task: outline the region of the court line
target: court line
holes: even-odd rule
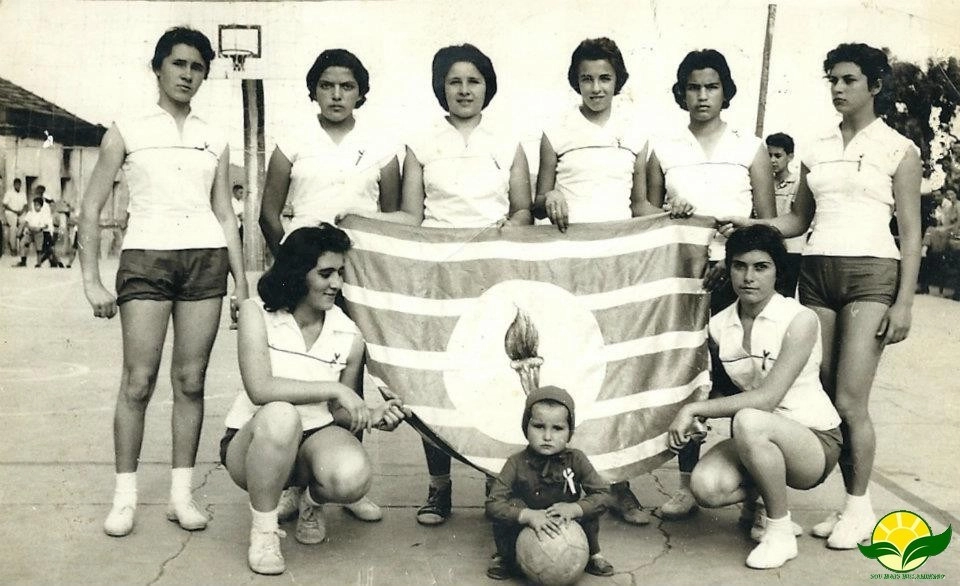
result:
[[[960,528],[960,519],[949,512],[931,503],[922,497],[911,492],[875,469],[874,470],[870,481],[876,483],[917,509],[927,512],[932,512],[943,525],[950,525],[957,524]]]

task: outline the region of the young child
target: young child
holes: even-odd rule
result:
[[[32,206],[23,216],[21,220],[20,233],[21,238],[30,238],[37,256],[35,267],[39,268],[44,260],[49,260],[51,267],[55,267],[60,263],[53,250],[53,218],[49,207],[41,196],[37,194],[32,201]],[[25,250],[21,255],[25,262]]]
[[[515,558],[515,546],[518,535],[524,526],[530,526],[540,538],[557,535],[561,525],[574,520],[580,523],[587,537],[590,555],[585,571],[596,576],[611,576],[615,569],[601,554],[598,540],[600,516],[605,512],[610,496],[609,486],[595,470],[583,452],[567,447],[574,429],[575,411],[573,398],[563,389],[551,385],[536,390],[527,397],[522,419],[522,427],[528,442],[528,448],[509,457],[493,484],[486,502],[486,515],[491,519],[497,551],[486,572],[491,579],[502,580],[518,574]]]

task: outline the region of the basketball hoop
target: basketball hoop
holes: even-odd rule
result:
[[[230,58],[233,73],[243,72],[248,58],[257,59],[261,57],[261,46],[262,38],[260,25],[226,24],[220,24],[218,32],[218,52],[220,57]]]
[[[254,55],[253,51],[242,49],[225,49],[220,52],[222,56],[227,57],[232,61],[232,70],[235,72],[240,72],[244,70],[244,65],[247,58]]]

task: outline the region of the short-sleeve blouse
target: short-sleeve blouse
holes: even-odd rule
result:
[[[917,147],[878,118],[854,135],[845,148],[839,125],[812,143],[803,162],[809,170],[806,179],[816,204],[812,233],[803,254],[851,257],[859,256],[900,259],[900,253],[889,227],[895,205],[892,186],[894,174],[908,149]]]

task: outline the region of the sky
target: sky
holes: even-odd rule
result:
[[[613,0],[387,0],[304,2],[33,0],[0,0],[0,75],[94,123],[109,125],[114,118],[156,101],[156,83],[148,64],[157,38],[168,27],[185,24],[202,30],[216,43],[219,23],[260,24],[263,32],[262,59],[248,61],[246,76],[264,79],[267,146],[269,152],[278,136],[297,128],[312,111],[303,78],[317,54],[325,48],[346,47],[358,55],[371,73],[371,92],[356,116],[384,129],[384,135],[399,143],[443,114],[430,87],[430,63],[435,50],[450,43],[472,42],[491,57],[498,75],[499,91],[485,114],[518,134],[534,161],[542,126],[579,101],[565,80],[571,52],[584,37],[609,36],[623,50],[630,78],[617,102],[633,110],[651,134],[686,123],[686,114],[674,104],[670,91],[678,63],[689,50],[710,47],[726,54],[739,92],[723,116],[732,126],[754,131],[768,3],[759,1]],[[820,66],[827,51],[841,42],[857,41],[890,48],[897,59],[921,63],[928,57],[960,56],[960,1],[833,0],[777,2],[764,132],[785,131],[795,136],[801,153],[805,139],[836,121]],[[229,60],[218,58],[194,102],[195,109],[228,130],[234,162],[242,162],[242,101],[238,76],[228,74]]]

